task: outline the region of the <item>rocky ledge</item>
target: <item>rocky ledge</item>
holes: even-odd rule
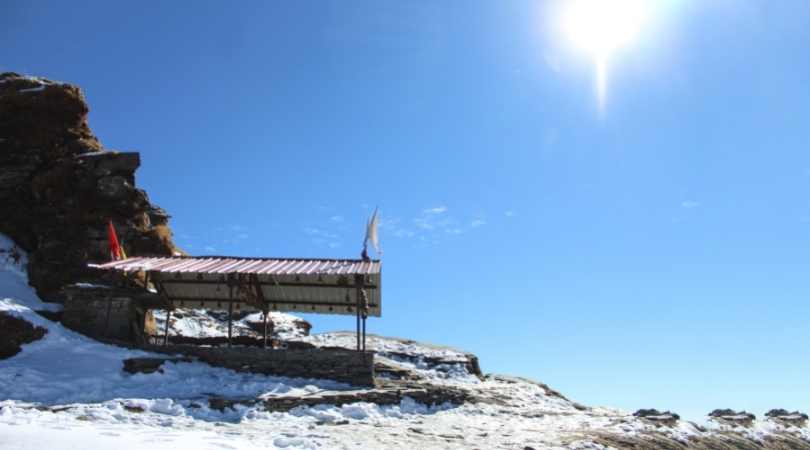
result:
[[[42,339],[48,331],[44,328],[35,326],[23,319],[16,317],[4,312],[0,312],[0,360],[12,357],[21,351],[21,346],[41,339]]]
[[[106,225],[112,220],[127,252],[138,255],[171,255],[177,251],[172,241],[166,212],[151,203],[145,191],[136,187],[134,174],[140,163],[139,153],[107,151],[91,131],[87,122],[88,106],[80,89],[74,85],[8,72],[0,74],[0,231],[13,240],[29,254],[29,281],[44,301],[63,301],[62,287],[75,282],[99,281],[100,275],[87,268],[86,263],[109,260]]]

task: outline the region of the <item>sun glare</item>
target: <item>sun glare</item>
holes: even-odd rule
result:
[[[596,87],[600,110],[602,112],[606,100],[608,63],[612,54],[620,48],[629,44],[636,39],[649,13],[648,8],[649,0],[568,0],[563,16],[563,27],[570,40],[579,48],[589,52],[593,58],[596,68]]]

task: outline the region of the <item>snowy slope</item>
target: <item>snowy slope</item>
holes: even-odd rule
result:
[[[123,359],[148,354],[98,343],[39,316],[34,310],[55,308],[40,301],[29,287],[20,264],[5,260],[0,266],[0,311],[17,316],[49,330],[43,339],[24,346],[22,353],[0,362],[0,449],[81,449],[108,446],[122,450],[139,449],[350,449],[445,449],[606,448],[595,442],[604,433],[631,438],[654,434],[678,441],[715,433],[683,422],[674,427],[660,428],[613,409],[581,407],[540,384],[520,378],[489,376],[481,381],[466,370],[469,355],[462,351],[399,339],[369,336],[369,344],[388,364],[397,364],[435,385],[446,385],[467,390],[479,401],[462,405],[421,405],[406,397],[399,405],[382,406],[361,402],[339,406],[300,407],[284,413],[264,411],[261,407],[239,405],[219,411],[208,406],[210,397],[249,398],[280,396],[309,396],[354,388],[330,381],[294,379],[238,373],[197,363],[166,363],[163,373],[127,375],[121,369]],[[296,338],[316,345],[354,347],[354,336],[346,333],[328,333]],[[759,440],[786,430],[766,421],[744,431]],[[789,430],[810,441],[807,430]],[[12,244],[0,235],[0,250]]]

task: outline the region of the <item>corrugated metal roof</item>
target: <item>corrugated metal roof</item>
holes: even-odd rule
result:
[[[93,264],[89,266],[105,270],[128,271],[146,271],[166,273],[225,274],[231,273],[277,275],[365,275],[380,274],[381,262],[377,260],[368,261],[349,259],[313,259],[291,258],[249,258],[216,256],[218,257],[135,257],[103,264]]]
[[[174,306],[224,310],[229,308],[232,302],[237,311],[260,308],[269,310],[333,314],[356,315],[358,302],[362,302],[355,284],[357,275],[362,279],[369,315],[379,317],[381,313],[381,264],[379,260],[370,261],[343,259],[255,258],[213,256],[209,257],[135,257],[124,260],[89,265],[98,269],[128,272],[146,271],[151,274],[150,280]]]

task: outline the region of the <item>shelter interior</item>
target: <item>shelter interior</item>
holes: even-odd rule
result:
[[[153,287],[169,308],[163,342],[166,346],[169,341],[169,320],[172,309],[179,307],[197,308],[228,312],[228,345],[231,345],[234,313],[244,311],[258,311],[263,313],[264,324],[263,345],[268,346],[267,312],[272,311],[351,315],[356,317],[357,351],[365,351],[367,317],[381,317],[381,262],[377,260],[213,257],[135,257],[92,266],[96,269],[131,274],[143,274],[146,287]]]

